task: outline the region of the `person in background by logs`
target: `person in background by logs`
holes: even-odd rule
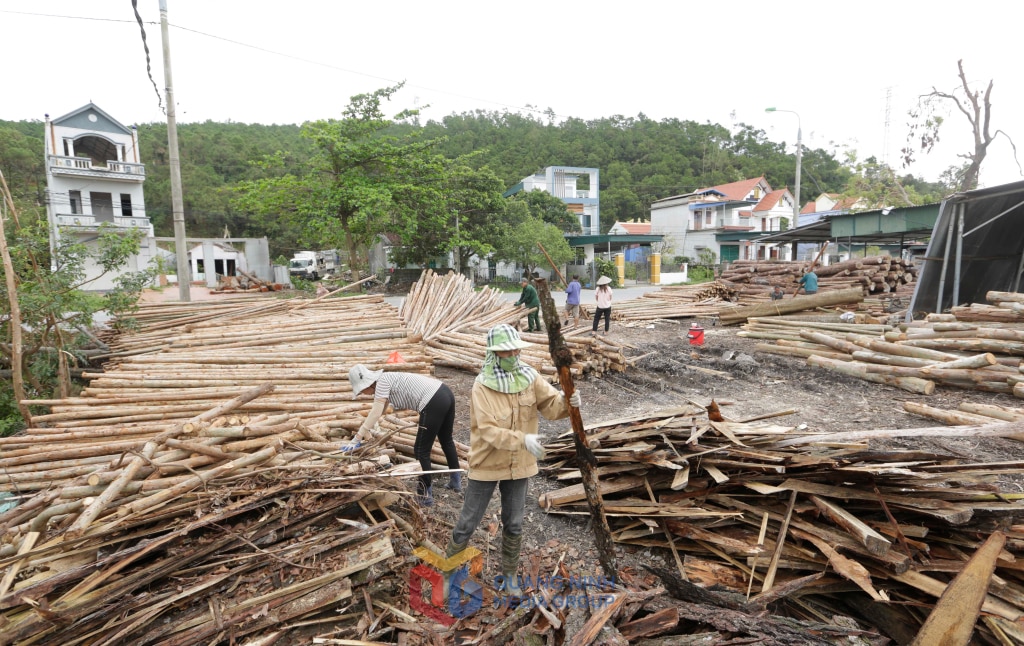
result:
[[[581,285],[577,275],[573,275],[572,279],[566,288],[565,324],[563,325],[567,328],[570,316],[573,320],[573,327],[578,327],[580,316],[580,303]]]
[[[419,479],[418,492],[420,504],[430,507],[434,504],[432,493],[431,454],[435,438],[439,441],[449,469],[457,470],[461,469],[453,435],[455,408],[454,395],[447,385],[429,376],[411,373],[374,371],[361,364],[357,364],[349,370],[349,378],[353,392],[353,400],[361,395],[371,395],[375,398],[372,408],[355,437],[356,445],[372,438],[374,428],[389,403],[397,410],[417,410],[420,414],[418,428],[414,446],[414,454],[424,472]],[[453,470],[446,487],[457,492],[462,490],[462,473]]]
[[[541,331],[541,326],[539,320],[539,311],[540,305],[539,296],[534,286],[530,284],[529,278],[523,276],[521,283],[523,289],[519,299],[515,302],[515,306],[523,305],[529,309],[533,308],[535,310],[528,315],[528,332]]]
[[[522,349],[530,346],[511,325],[499,324],[487,333],[485,362],[472,388],[470,408],[470,443],[469,472],[464,504],[446,551],[446,556],[451,557],[466,549],[471,537],[483,518],[496,485],[500,492],[502,529],[501,574],[497,583],[509,596],[522,597],[517,574],[529,478],[538,473],[537,459],[543,459],[544,451],[538,436],[539,414],[550,420],[567,418],[570,410],[564,395],[518,358]],[[579,408],[581,401],[577,390],[568,400],[568,404]]]
[[[799,279],[799,286],[796,291],[797,294],[803,288],[805,295],[812,295],[816,293],[818,289],[818,278],[812,267]]]
[[[597,281],[597,288],[595,291],[596,307],[592,327],[592,335],[597,336],[598,326],[602,316],[605,318],[605,324],[604,331],[606,335],[610,325],[610,320],[612,297],[612,291],[610,287],[611,279],[606,276],[601,276]]]
[[[784,292],[781,286],[775,285],[770,295],[772,301],[781,300],[784,296]]]

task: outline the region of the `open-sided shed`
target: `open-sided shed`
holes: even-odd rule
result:
[[[1019,292],[1021,274],[1024,269],[1024,181],[955,194],[942,201],[919,276],[918,282],[908,315],[908,319],[916,312],[940,312],[952,306],[974,303],[984,303],[987,291]]]

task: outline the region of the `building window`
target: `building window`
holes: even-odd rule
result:
[[[81,192],[77,190],[69,190],[69,197],[71,214],[76,215],[80,215],[83,213],[82,208],[82,201]]]
[[[121,215],[124,217],[132,217],[132,209],[131,194],[120,194],[121,210]]]
[[[708,209],[705,213],[705,224],[710,227],[713,223],[713,213],[712,209]]]

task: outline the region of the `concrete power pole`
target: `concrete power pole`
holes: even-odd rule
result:
[[[177,275],[179,290],[179,300],[185,302],[190,301],[190,267],[188,263],[179,154],[175,114],[170,54],[166,0],[159,0],[165,84],[165,98],[167,109],[168,140],[170,159],[170,175],[172,206],[177,264]]]

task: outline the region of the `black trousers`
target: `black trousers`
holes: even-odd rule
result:
[[[592,330],[593,332],[597,331],[602,316],[604,316],[605,322],[604,331],[608,333],[610,322],[610,318],[611,308],[604,308],[596,307],[595,311]]]
[[[449,469],[459,469],[460,465],[456,448],[453,438],[453,428],[455,412],[455,401],[453,393],[447,385],[443,384],[420,413],[419,426],[414,446],[414,452],[422,471],[430,471],[432,467],[430,457],[435,438],[439,441]],[[419,477],[423,488],[429,487],[432,481],[431,475],[427,473]]]

